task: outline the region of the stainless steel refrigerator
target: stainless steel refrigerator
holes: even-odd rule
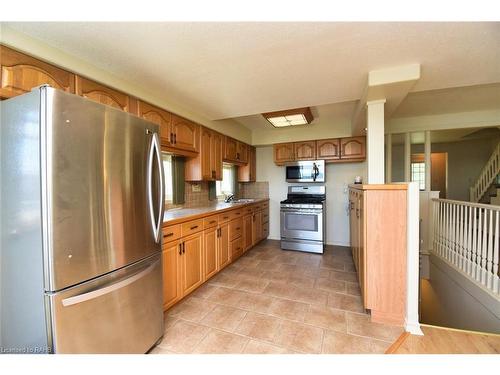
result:
[[[161,245],[161,229],[163,213],[163,178],[158,131],[158,126],[119,110],[43,85],[29,93],[1,102],[1,160],[0,202],[1,214],[0,293],[0,353],[145,353],[163,336]]]

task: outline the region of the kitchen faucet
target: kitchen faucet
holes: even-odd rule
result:
[[[234,200],[234,194],[229,194],[225,197],[224,202],[227,203],[228,203]]]

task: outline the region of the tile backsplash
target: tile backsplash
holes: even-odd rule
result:
[[[239,198],[269,198],[269,183],[266,181],[258,181],[260,182],[239,183]]]
[[[209,198],[209,182],[204,181],[195,183],[187,182],[185,184],[185,205],[201,205],[210,203]],[[192,185],[200,185],[201,187],[200,192],[192,192]]]

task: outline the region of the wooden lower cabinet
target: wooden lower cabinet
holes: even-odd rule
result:
[[[163,244],[162,253],[163,283],[163,307],[165,311],[167,309],[182,298],[182,294],[179,281],[181,280],[180,273],[181,269],[180,265],[181,249],[181,241],[174,241]]]
[[[350,236],[353,258],[359,281],[364,308],[371,310],[371,320],[379,323],[403,325],[406,311],[406,259],[407,245],[406,241],[407,221],[406,217],[407,201],[406,185],[351,185],[349,191],[350,225]]]
[[[252,235],[252,230],[253,226],[252,225],[253,216],[254,215],[250,214],[243,217],[243,242],[244,252],[245,252],[251,248],[253,244]]]
[[[237,208],[218,214],[214,213],[197,219],[175,224],[166,225],[163,229],[162,261],[163,273],[163,308],[167,310],[229,264],[236,260],[252,247],[268,235],[269,222],[268,203],[255,204]]]
[[[252,240],[252,244],[254,245],[260,241],[262,237],[262,211],[258,211],[253,214]]]
[[[217,250],[218,264],[218,269],[220,270],[224,268],[225,266],[229,264],[230,260],[230,250],[229,245],[230,247],[229,228],[229,222],[226,222],[218,227],[219,233]]]
[[[181,289],[183,295],[187,295],[203,283],[203,264],[202,260],[203,240],[203,233],[200,232],[182,239],[182,247],[181,266],[182,270],[181,274],[182,278]]]
[[[207,280],[218,272],[217,253],[218,238],[217,235],[218,231],[216,227],[215,227],[204,230],[203,237],[203,270],[204,280]]]

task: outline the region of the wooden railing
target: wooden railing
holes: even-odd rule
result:
[[[491,292],[496,296],[500,296],[499,285],[499,226],[500,206],[480,204],[442,199],[433,199],[433,247],[432,252],[446,261],[459,271],[466,275]]]
[[[500,172],[500,141],[497,146],[493,152],[490,158],[481,172],[478,179],[474,185],[470,189],[470,201],[476,203],[479,201],[488,190],[493,182],[497,177]]]

